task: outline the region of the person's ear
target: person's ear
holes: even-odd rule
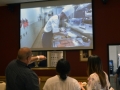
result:
[[[28,60],[29,58],[29,56],[25,58]]]
[[[31,63],[30,62],[30,57],[29,56],[25,59],[27,60],[27,64]]]

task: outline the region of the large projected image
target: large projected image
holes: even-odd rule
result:
[[[75,5],[71,4],[69,5],[53,6],[41,7],[27,8],[23,8],[21,9],[20,26],[20,47],[28,47],[32,49],[33,50],[49,50],[72,49],[93,49],[93,37],[92,12],[92,7],[91,3],[85,3],[83,4]]]

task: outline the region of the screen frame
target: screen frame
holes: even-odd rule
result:
[[[29,2],[23,3],[20,4],[20,10],[22,6],[22,8],[31,8],[32,6],[32,8],[36,7],[40,7],[53,6],[60,5],[58,6],[63,5],[75,4],[82,3],[88,3],[88,1],[90,1],[92,6],[91,5],[92,9],[92,26],[93,24],[92,28],[93,38],[92,37],[93,41],[92,44],[93,42],[93,47],[92,48],[86,47],[82,46],[84,47],[80,47],[80,49],[75,47],[70,47],[66,48],[68,47],[62,48],[64,47],[60,48],[54,48],[48,49],[50,48],[43,49],[45,48],[41,49],[43,48],[38,49],[40,48],[35,48],[33,49],[31,48],[32,51],[59,51],[63,50],[61,51],[72,50],[87,50],[85,49],[91,50],[95,49],[95,47],[94,43],[95,45],[94,41],[95,43],[94,38],[94,11],[93,4],[93,0],[80,0],[82,1],[74,0],[76,1],[69,0],[69,3],[68,0],[64,1],[60,0],[60,1],[53,0],[51,1],[43,1],[37,2],[39,1],[35,2],[31,2],[27,3]],[[19,45],[20,47],[21,49],[21,45]],[[48,4],[49,2],[49,6]],[[20,13],[21,15],[21,12]]]

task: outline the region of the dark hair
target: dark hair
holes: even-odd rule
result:
[[[101,84],[103,88],[106,86],[106,80],[105,73],[103,72],[101,60],[99,56],[95,55],[92,55],[88,57],[88,71],[87,69],[88,75],[89,75],[93,73],[97,73],[97,74],[99,77]]]
[[[64,59],[60,59],[57,63],[56,70],[59,74],[61,79],[64,80],[66,80],[67,76],[67,75],[70,71],[70,65],[68,61]]]

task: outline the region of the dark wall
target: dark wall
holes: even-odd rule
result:
[[[14,10],[9,8],[6,6],[0,7],[0,76],[5,75],[5,73],[4,75],[5,69],[7,65],[12,59],[16,58],[18,49],[19,49],[19,25],[20,27],[19,23],[20,25],[19,20],[19,5],[15,7]]]
[[[107,45],[109,44],[113,44],[120,43],[120,38],[119,40],[120,32],[120,22],[119,24],[120,19],[120,15],[119,10],[120,12],[119,6],[120,0],[108,0],[108,3],[103,5],[102,0],[94,0],[93,3],[94,3],[93,7],[94,13],[94,40],[95,48],[96,49],[92,50],[92,54],[96,54],[100,56],[102,60],[104,69],[108,74],[108,54]],[[15,8],[13,12],[9,11],[7,7],[8,6],[0,7],[0,51],[0,76],[4,76],[5,69],[7,65],[11,60],[16,58],[17,52],[19,48],[19,9],[20,9],[19,5],[17,6],[15,6]],[[71,70],[72,68],[70,75],[73,76],[87,76],[86,71],[87,63],[85,62],[80,62],[80,55],[79,51],[67,51],[66,53],[66,57],[69,61],[71,65]],[[55,70],[40,70],[42,71],[36,70],[35,72],[40,76],[44,76],[42,75],[49,76],[47,75],[51,76],[56,74]]]

